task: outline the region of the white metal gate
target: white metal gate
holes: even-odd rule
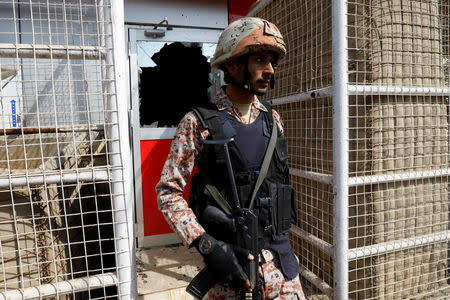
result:
[[[290,234],[301,263],[301,275],[317,289],[335,299],[448,299],[450,294],[449,245],[450,238],[449,207],[449,58],[449,1],[376,0],[328,1],[291,0],[263,1],[249,14],[263,17],[278,25],[287,42],[288,56],[280,65],[275,89],[268,95],[284,119],[290,154],[291,173],[299,208],[299,222]]]
[[[116,82],[119,57],[114,48],[118,35],[123,35],[123,9],[118,1],[98,0],[0,0],[0,62],[1,74],[0,96],[1,100],[0,135],[0,299],[39,299],[51,297],[55,299],[132,299],[135,292],[131,287],[135,281],[133,272],[133,239],[131,211],[126,193],[123,158],[124,148],[121,143],[127,140],[127,132],[121,129],[128,119],[121,119],[120,99]]]

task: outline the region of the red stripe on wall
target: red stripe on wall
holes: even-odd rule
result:
[[[173,232],[165,220],[157,205],[157,199],[155,190],[156,184],[160,181],[161,172],[170,149],[172,139],[164,139],[162,140],[144,140],[140,141],[141,157],[142,194],[143,198],[144,224],[144,236],[149,236],[161,234],[167,234]],[[185,189],[184,199],[188,200],[190,193],[190,180]],[[195,167],[193,174],[195,174],[197,169]]]
[[[165,220],[162,214],[158,209],[155,188],[156,185],[159,181],[162,169],[170,148],[171,140],[149,140],[149,141],[140,141],[141,157],[142,193],[143,199],[144,225],[144,235],[149,236],[159,234],[171,233],[172,231]]]
[[[229,0],[228,3],[228,17],[229,23],[230,23],[240,18],[241,18],[247,14],[249,9],[254,2],[257,2],[254,0]]]

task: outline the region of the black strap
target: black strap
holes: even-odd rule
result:
[[[222,139],[226,138],[225,134],[224,134],[222,129],[224,121],[219,112],[215,104],[210,102],[203,105],[198,105],[192,108],[193,112],[196,114],[202,125],[204,129],[209,129],[210,133],[214,139]]]
[[[210,133],[212,139],[223,139],[227,138],[223,130],[224,121],[219,112],[216,105],[210,102],[203,105],[198,105],[192,109],[199,119],[204,129],[208,129]],[[223,147],[220,145],[211,145],[215,152],[217,161],[222,162],[226,161],[225,160],[223,151]]]

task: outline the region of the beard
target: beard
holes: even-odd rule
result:
[[[262,84],[262,85],[267,83],[268,80],[269,82],[269,86],[265,88],[264,89],[263,91],[259,91],[252,87],[254,86],[250,85],[250,91],[256,95],[259,96],[264,96],[266,93],[269,87],[272,87],[273,77],[272,75],[267,75],[269,76],[264,76],[256,80],[256,84]]]

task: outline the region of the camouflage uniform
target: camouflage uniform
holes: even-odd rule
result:
[[[188,246],[196,239],[205,233],[203,227],[199,224],[195,215],[183,198],[184,189],[190,177],[195,164],[200,159],[205,156],[202,143],[209,135],[209,131],[204,129],[194,113],[188,112],[179,124],[168,156],[163,169],[160,181],[156,187],[159,208],[172,229],[181,239],[184,245]],[[286,282],[279,268],[278,258],[269,250],[263,249],[260,258],[260,276],[264,283],[265,299],[305,299],[298,276],[292,280]],[[224,92],[220,91],[215,98],[214,102],[220,111],[224,111],[235,117],[239,121],[244,123],[241,114]],[[208,299],[234,299],[234,292],[217,284],[208,294]],[[250,123],[257,119],[261,111],[268,111],[254,95],[250,119]],[[282,133],[283,129],[278,113],[273,109],[272,114]]]
[[[287,282],[280,270],[280,266],[278,258],[272,251],[263,248],[261,255],[259,271],[259,275],[264,283],[264,299],[291,300],[306,300],[302,288],[300,281],[298,276]],[[217,285],[208,292],[208,299],[221,300],[229,300],[236,299],[235,292],[232,290],[219,285]]]

